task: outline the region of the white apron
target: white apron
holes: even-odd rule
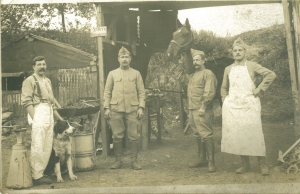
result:
[[[35,179],[41,178],[45,169],[47,165],[52,151],[53,135],[54,119],[52,106],[47,103],[40,103],[34,106],[35,113],[33,121],[28,113],[28,121],[32,123],[32,130],[31,135],[32,139],[31,148],[31,157],[30,162],[31,164],[32,178]]]
[[[239,155],[260,156],[266,156],[264,137],[262,130],[261,115],[261,106],[259,97],[255,98],[252,91],[255,87],[255,86],[250,76],[245,62],[244,66],[233,66],[229,74],[229,81],[230,85],[229,90],[229,95],[225,98],[222,109],[222,136],[221,151],[227,153]]]

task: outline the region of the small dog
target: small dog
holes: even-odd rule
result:
[[[71,153],[72,148],[72,144],[70,136],[74,133],[75,128],[70,125],[67,121],[62,121],[58,120],[54,127],[53,149],[50,157],[48,165],[45,171],[45,175],[48,171],[48,173],[52,172],[53,174],[53,168],[55,174],[57,178],[57,182],[63,182],[61,170],[67,167],[68,172],[71,180],[76,180],[77,178],[78,177],[73,174],[72,162]]]

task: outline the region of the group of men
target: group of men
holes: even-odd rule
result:
[[[244,173],[250,170],[249,156],[258,156],[261,174],[268,175],[269,171],[265,161],[266,152],[260,117],[261,106],[259,96],[265,92],[276,77],[275,73],[254,62],[248,61],[245,57],[247,46],[240,38],[233,43],[232,51],[235,62],[225,69],[221,92],[223,104],[222,111],[222,136],[221,151],[233,154],[240,155],[242,160],[242,167],[237,169],[236,173]],[[131,167],[136,170],[143,169],[137,160],[139,148],[140,128],[145,106],[145,92],[143,80],[140,72],[130,67],[131,55],[127,49],[123,47],[119,50],[118,57],[120,68],[111,71],[108,75],[104,91],[104,114],[112,130],[115,161],[109,168],[118,169],[122,167],[122,140],[126,129],[130,143]],[[32,125],[31,165],[33,182],[37,184],[51,183],[51,180],[43,175],[51,153],[53,134],[54,116],[60,120],[64,120],[52,107],[56,100],[53,95],[51,83],[49,79],[44,76],[47,67],[44,57],[39,56],[33,59],[33,66],[34,74],[26,79],[23,83],[22,92],[22,103],[27,109],[29,121]],[[193,65],[196,72],[190,77],[188,88],[189,125],[194,131],[197,138],[198,156],[197,162],[188,166],[192,168],[201,167],[208,167],[208,172],[215,172],[214,149],[212,122],[213,117],[212,102],[216,92],[217,82],[216,76],[204,66],[205,60],[205,55],[203,51],[192,49]],[[259,74],[264,77],[262,82],[257,86],[255,85]]]

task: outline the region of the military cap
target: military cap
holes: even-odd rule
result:
[[[235,40],[232,47],[237,46],[243,47],[245,50],[247,47],[247,46],[243,40],[239,37],[239,38]]]
[[[119,51],[118,56],[125,55],[127,54],[130,55],[130,53],[126,48],[122,46],[122,47]]]
[[[196,56],[196,55],[200,55],[200,56],[202,57],[202,56],[205,56],[205,53],[202,51],[200,50],[191,49],[191,54],[192,54],[192,57]],[[201,55],[203,55],[201,56]]]

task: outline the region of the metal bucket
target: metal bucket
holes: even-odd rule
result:
[[[94,141],[94,134],[92,133],[85,133],[81,134],[74,134],[72,137],[72,151],[73,165],[74,171],[82,171],[93,170],[95,167],[95,160],[96,156]]]

